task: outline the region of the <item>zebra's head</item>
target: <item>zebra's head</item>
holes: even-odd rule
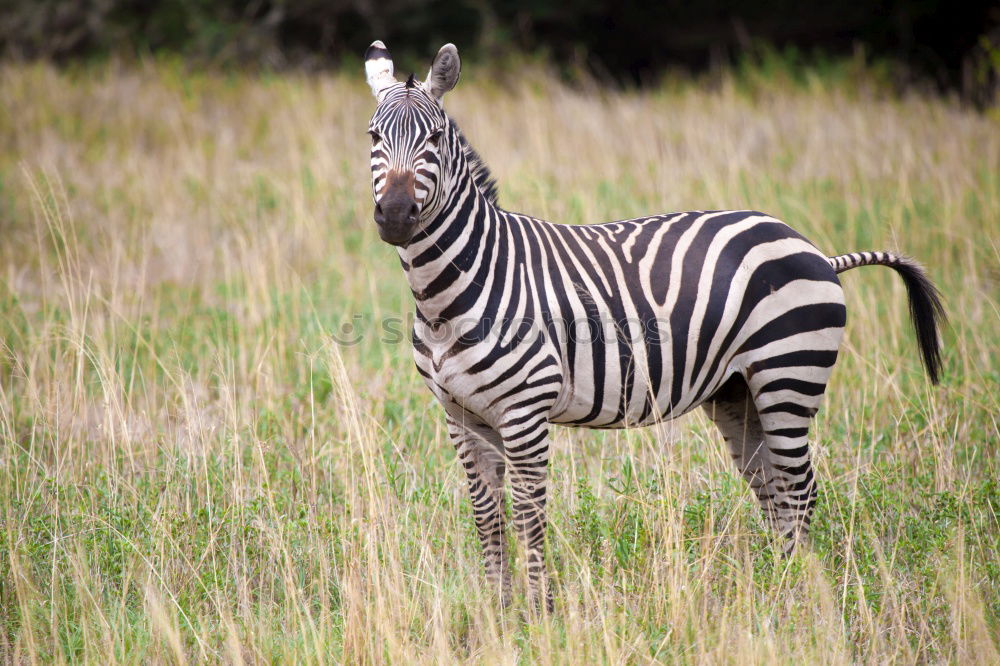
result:
[[[381,238],[392,245],[404,246],[423,225],[427,223],[438,206],[449,157],[448,143],[452,140],[449,120],[441,106],[443,95],[454,87],[459,78],[460,62],[456,47],[452,44],[443,45],[434,59],[425,82],[417,82],[412,74],[405,83],[395,80],[392,59],[384,44],[376,40],[365,53],[367,80],[378,102],[368,130],[372,140],[371,157],[372,184],[375,207],[374,217]]]

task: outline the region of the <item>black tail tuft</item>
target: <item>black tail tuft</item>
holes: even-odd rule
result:
[[[911,259],[901,257],[895,262],[887,265],[894,269],[903,279],[908,293],[910,314],[914,324],[918,342],[924,363],[932,383],[938,384],[941,370],[941,355],[938,330],[939,324],[946,321],[946,316],[939,292],[920,265]]]

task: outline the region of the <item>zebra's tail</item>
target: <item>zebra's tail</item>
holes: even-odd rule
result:
[[[874,251],[845,254],[827,258],[835,273],[840,273],[857,267],[869,265],[882,265],[890,267],[902,277],[908,293],[910,313],[915,329],[924,364],[933,384],[938,384],[941,365],[940,340],[938,331],[939,323],[946,321],[946,314],[939,293],[920,264],[910,258],[886,252]]]

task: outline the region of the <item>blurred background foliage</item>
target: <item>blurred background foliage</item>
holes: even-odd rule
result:
[[[657,81],[666,72],[707,72],[766,51],[811,63],[847,55],[891,63],[892,81],[901,87],[917,85],[955,91],[980,106],[995,101],[1000,63],[1000,3],[946,0],[843,0],[831,3],[810,3],[797,0],[704,0],[692,3],[676,0],[654,3],[601,0],[457,0],[251,0],[0,0],[0,54],[9,59],[73,59],[172,53],[199,64],[282,69],[290,67],[316,69],[334,67],[358,58],[373,38],[384,39],[401,66],[420,71],[441,43],[454,41],[465,55],[482,60],[503,60],[518,52],[550,59],[565,76],[581,73],[628,85]]]

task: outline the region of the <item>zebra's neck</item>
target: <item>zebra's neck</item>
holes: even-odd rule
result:
[[[494,248],[499,241],[499,230],[505,222],[507,213],[497,206],[493,181],[478,157],[453,125],[455,134],[450,177],[445,181],[437,209],[432,212],[432,220],[406,246],[397,249],[415,301],[418,317],[428,321],[451,320],[471,313],[473,302],[480,297],[494,279],[494,271],[479,270],[486,264],[495,264]]]

